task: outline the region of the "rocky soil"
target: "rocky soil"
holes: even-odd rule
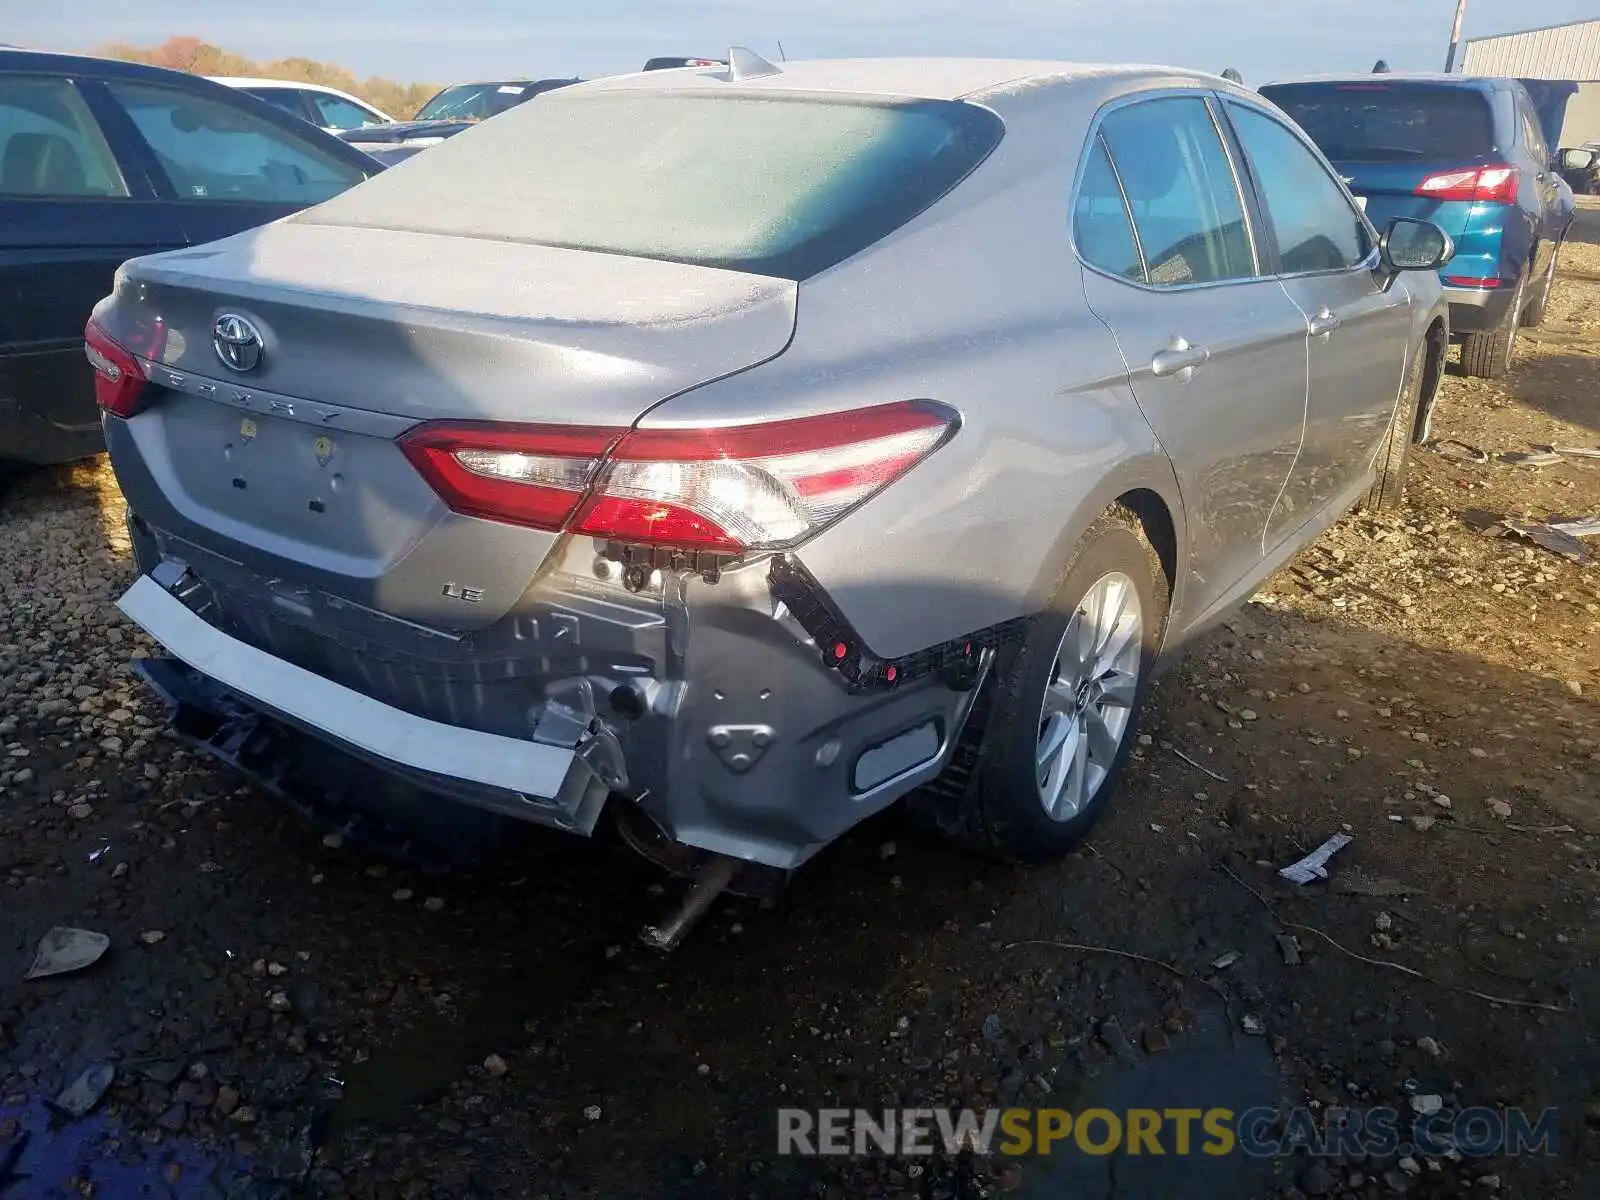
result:
[[[1434,434],[1487,451],[1487,464],[1418,450],[1403,517],[1346,519],[1159,683],[1131,782],[1088,845],[1065,862],[1022,870],[986,864],[917,834],[895,813],[866,825],[811,865],[774,905],[728,899],[675,956],[656,957],[633,937],[663,902],[661,876],[614,842],[577,843],[533,832],[473,874],[425,877],[324,837],[169,738],[127,664],[149,647],[110,605],[131,577],[118,493],[103,462],[26,477],[0,506],[0,1196],[724,1197],[769,1196],[1592,1196],[1600,1193],[1600,569],[1483,529],[1499,518],[1600,514],[1600,459],[1513,466],[1497,456],[1543,445],[1600,446],[1600,212],[1567,250],[1548,325],[1529,333],[1504,383],[1447,379]],[[1407,1106],[1430,1095],[1444,1104],[1560,1108],[1556,1156],[1371,1160],[798,1160],[775,1155],[777,1107],[996,1104]],[[39,938],[58,924],[103,932],[111,948],[87,971],[24,981]],[[1341,829],[1353,835],[1326,881],[1298,889],[1274,873]],[[73,1122],[44,1104],[97,1064],[115,1068],[98,1108]]]

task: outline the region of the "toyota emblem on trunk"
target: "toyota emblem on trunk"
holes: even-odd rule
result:
[[[232,313],[224,313],[215,320],[213,331],[213,343],[215,351],[222,363],[231,370],[240,373],[248,372],[258,367],[263,351],[262,337],[256,326],[246,318]]]

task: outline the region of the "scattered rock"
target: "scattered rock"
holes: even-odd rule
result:
[[[1410,824],[1419,832],[1426,832],[1432,828],[1436,823],[1437,819],[1431,816],[1423,814],[1415,814],[1410,817]]]
[[[591,1121],[597,1121],[601,1119],[602,1113],[600,1106],[596,1105],[589,1105],[583,1110],[585,1119]]]
[[[435,912],[442,910],[445,905],[445,901],[440,897],[433,896],[425,898],[423,905],[426,911]]]
[[[293,1004],[286,992],[278,991],[270,994],[268,998],[268,1007],[271,1011],[279,1013],[286,1013],[292,1010]]]
[[[55,1099],[55,1107],[75,1119],[82,1118],[95,1108],[109,1089],[115,1077],[115,1068],[110,1064],[102,1063],[89,1067]]]
[[[218,1088],[216,1099],[213,1105],[214,1110],[221,1116],[226,1117],[232,1116],[239,1107],[241,1096],[240,1092],[234,1087],[225,1085]]]
[[[983,1038],[992,1043],[1000,1042],[1003,1037],[1003,1028],[998,1014],[990,1013],[983,1020],[981,1030]]]
[[[1442,1056],[1443,1050],[1437,1041],[1431,1037],[1425,1036],[1417,1039],[1416,1045],[1419,1050],[1433,1059],[1437,1059]]]
[[[489,1054],[483,1062],[483,1068],[491,1077],[498,1078],[504,1076],[508,1070],[508,1065],[503,1057],[497,1054]]]
[[[188,1121],[188,1110],[186,1104],[178,1103],[167,1108],[157,1120],[157,1125],[164,1130],[171,1133],[177,1133],[182,1131]]]
[[[162,942],[166,936],[165,932],[161,930],[145,930],[139,935],[140,941],[147,946],[154,946]]]
[[[1410,1102],[1413,1111],[1421,1115],[1428,1115],[1438,1112],[1443,1106],[1442,1098],[1436,1094],[1419,1094],[1411,1097]]]
[[[1513,811],[1511,805],[1501,800],[1495,799],[1488,799],[1486,803],[1492,814],[1502,820],[1510,819]]]
[[[1240,1019],[1240,1027],[1245,1034],[1253,1036],[1264,1036],[1266,1029],[1265,1024],[1260,1017],[1252,1013],[1247,1013]]]

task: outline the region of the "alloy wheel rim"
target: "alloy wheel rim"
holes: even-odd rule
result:
[[[1051,820],[1066,822],[1083,812],[1103,787],[1128,730],[1139,685],[1143,650],[1143,623],[1138,591],[1130,575],[1113,571],[1094,581],[1073,611],[1055,655],[1052,674],[1040,710],[1036,751],[1036,778],[1039,801]]]

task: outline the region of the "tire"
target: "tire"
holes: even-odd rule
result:
[[[1488,379],[1501,379],[1509,369],[1514,353],[1528,281],[1525,273],[1519,277],[1511,305],[1496,328],[1467,334],[1462,345],[1461,362],[1464,372],[1470,376]]]
[[[1558,240],[1552,249],[1549,262],[1536,295],[1526,308],[1521,319],[1522,326],[1526,328],[1540,327],[1546,319],[1548,306],[1555,280],[1558,258],[1563,242]]]
[[[1428,362],[1434,352],[1433,339],[1429,334],[1414,355],[1377,459],[1375,479],[1360,506],[1362,511],[1376,514],[1392,512],[1401,506],[1416,420],[1423,398],[1423,387],[1428,375]]]
[[[1025,635],[986,686],[993,689],[988,701],[974,768],[939,829],[965,847],[1013,861],[1032,861],[1063,855],[1088,832],[1116,791],[1132,745],[1170,603],[1167,576],[1136,515],[1116,506],[1097,519],[1080,540],[1047,609],[1032,620]],[[1057,658],[1068,632],[1083,633],[1088,618],[1078,610],[1112,579],[1111,591],[1137,599],[1139,625],[1118,662],[1125,669],[1104,678],[1121,682],[1111,692],[1127,703],[1094,701],[1078,709],[1070,688],[1058,683]],[[1088,784],[1074,809],[1051,816],[1043,800],[1038,757],[1045,732],[1086,748],[1083,756],[1068,762],[1065,743],[1052,760],[1047,782],[1054,784],[1061,769],[1069,788],[1075,769]],[[1101,724],[1095,738],[1085,733],[1088,711],[1126,715],[1113,733],[1114,719]],[[1087,693],[1077,688],[1078,699],[1100,695],[1090,680]],[[1054,710],[1047,719],[1043,710],[1048,690]],[[1132,633],[1125,620],[1119,632]],[[1136,663],[1138,676],[1127,678]]]

